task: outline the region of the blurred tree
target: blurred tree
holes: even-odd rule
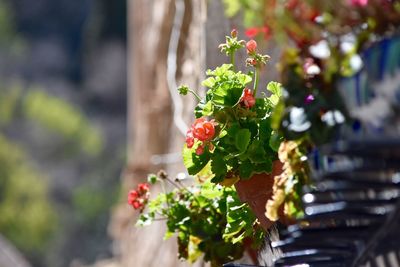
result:
[[[90,124],[85,116],[75,107],[60,99],[49,95],[40,89],[29,90],[25,94],[20,86],[16,85],[0,90],[0,224],[0,232],[13,243],[35,263],[42,263],[56,231],[61,231],[58,222],[61,218],[56,215],[56,206],[50,199],[48,185],[49,179],[35,167],[30,155],[19,145],[6,135],[12,127],[13,121],[17,118],[20,123],[24,121],[35,124],[50,134],[59,135],[63,142],[62,147],[68,146],[75,147],[75,151],[81,150],[91,156],[98,155],[102,148],[102,137],[99,131]],[[87,207],[80,211],[83,215],[92,219],[111,205],[113,192],[94,195],[92,190],[83,187],[76,191],[76,207]],[[97,197],[88,199],[81,199],[92,195]]]

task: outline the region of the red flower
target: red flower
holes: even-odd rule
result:
[[[196,149],[195,153],[198,155],[202,155],[204,152],[204,144],[200,144]]]
[[[133,190],[129,191],[128,196],[128,204],[132,206],[135,209],[140,209],[140,211],[142,211],[147,203],[150,195],[149,190],[150,189],[148,184],[146,183],[141,183],[137,186],[136,190]]]
[[[243,91],[243,93],[240,101],[246,108],[250,108],[254,106],[256,102],[256,100],[251,90],[247,88],[246,87]]]
[[[245,35],[249,38],[253,39],[254,38],[259,34],[262,33],[264,33],[264,39],[266,40],[270,38],[270,28],[266,26],[262,26],[264,27],[255,27],[249,28],[245,31]]]
[[[137,201],[138,197],[139,197],[139,193],[135,190],[131,190],[128,194],[128,204],[133,205],[134,202]]]
[[[149,189],[150,189],[148,184],[146,183],[140,183],[137,187],[138,192],[142,195],[145,195],[148,191],[149,193]]]
[[[254,54],[257,48],[257,44],[255,40],[251,40],[247,42],[246,45],[247,53],[250,54]]]
[[[249,28],[245,31],[245,35],[249,38],[255,38],[258,34],[260,30],[258,27],[251,27],[253,28]]]
[[[212,119],[212,121],[207,121],[203,116],[202,118],[196,119],[196,120],[192,126],[191,129],[193,137],[196,138],[201,141],[208,141],[212,139],[214,137],[215,133],[215,123]]]
[[[143,208],[143,203],[142,205],[139,201],[135,201],[130,205],[132,205],[134,209],[139,209]]]
[[[186,143],[188,148],[192,148],[194,144],[194,138],[193,133],[191,129],[189,129],[186,134]]]

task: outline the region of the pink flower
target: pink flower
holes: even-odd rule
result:
[[[362,7],[367,5],[368,4],[368,0],[348,0],[348,3],[351,5],[356,6],[360,6]]]
[[[312,94],[309,94],[305,99],[305,101],[304,99],[305,104],[309,104],[316,99],[314,97]]]
[[[240,101],[246,108],[250,108],[254,106],[256,102],[256,100],[251,90],[247,88],[246,87],[243,91],[243,93]]]
[[[247,42],[246,45],[247,53],[249,54],[253,54],[255,53],[257,48],[257,44],[255,40],[251,40]]]

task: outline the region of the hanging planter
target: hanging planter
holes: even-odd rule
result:
[[[250,179],[246,180],[242,179],[235,183],[235,187],[239,197],[242,202],[246,202],[252,210],[258,219],[263,229],[267,231],[275,222],[269,220],[266,216],[266,205],[268,200],[271,199],[273,193],[274,177],[279,175],[282,173],[283,169],[282,170],[283,164],[278,160],[273,162],[273,168],[271,173],[265,173],[257,174],[253,175]]]

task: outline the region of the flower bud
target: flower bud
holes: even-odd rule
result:
[[[168,178],[168,174],[163,170],[160,170],[157,174],[157,175],[159,178],[164,180]]]
[[[188,86],[184,85],[180,85],[182,86],[178,87],[178,90],[179,94],[183,95],[187,95],[187,94],[189,90]]]
[[[251,40],[247,42],[246,45],[247,53],[249,54],[253,54],[255,53],[257,48],[257,44],[255,40]]]
[[[236,38],[238,33],[239,32],[235,29],[232,29],[231,33],[231,37],[234,38]]]

